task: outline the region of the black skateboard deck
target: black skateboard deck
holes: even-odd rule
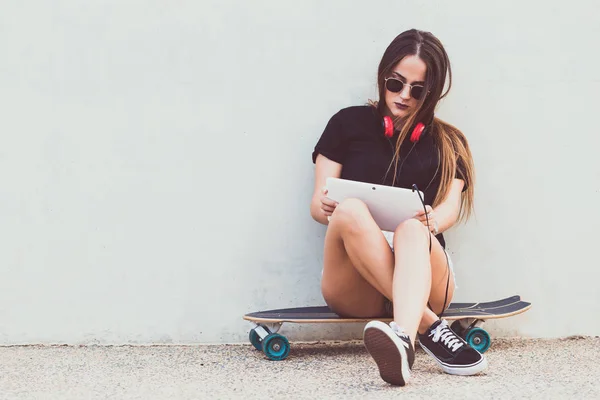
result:
[[[254,322],[283,323],[283,322],[294,323],[319,323],[334,322],[338,323],[357,322],[367,322],[373,319],[392,320],[388,317],[378,318],[376,316],[369,318],[349,318],[341,317],[333,312],[326,306],[316,306],[314,307],[304,307],[270,310],[251,313],[245,315],[244,319]],[[524,312],[532,304],[522,301],[519,296],[513,296],[504,299],[490,302],[478,303],[452,303],[443,315],[443,319],[453,320],[467,318],[488,319],[501,318],[513,315],[517,313]]]
[[[391,321],[391,317],[353,318],[341,317],[333,312],[326,306],[315,306],[311,307],[304,307],[268,310],[246,314],[243,318],[256,325],[250,332],[250,340],[256,349],[263,350],[269,359],[278,360],[286,358],[289,351],[289,343],[285,337],[276,333],[283,323],[336,323],[367,322],[376,319],[387,322]],[[489,348],[491,341],[489,334],[481,327],[486,319],[493,319],[504,318],[522,313],[530,309],[532,304],[521,300],[520,296],[517,295],[494,301],[475,303],[452,303],[441,317],[447,320],[455,321],[451,326],[454,331],[462,337],[473,347],[483,353]]]

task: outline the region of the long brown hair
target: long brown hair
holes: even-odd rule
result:
[[[473,209],[474,185],[474,170],[472,157],[468,143],[463,133],[455,127],[433,116],[439,101],[447,95],[452,85],[452,74],[448,56],[441,42],[431,33],[413,29],[404,32],[397,36],[386,49],[379,65],[378,74],[379,101],[370,103],[383,115],[386,107],[385,98],[385,78],[391,75],[393,69],[404,57],[414,55],[419,57],[426,65],[426,75],[424,87],[426,95],[418,102],[416,110],[403,120],[397,119],[394,124],[401,127],[393,159],[395,174],[397,170],[401,145],[406,137],[418,121],[427,124],[427,134],[433,135],[438,148],[440,163],[439,173],[441,174],[439,189],[435,196],[432,206],[435,207],[445,200],[452,182],[456,175],[457,162],[463,166],[460,178],[465,181],[466,189],[462,194],[459,220],[468,219]],[[448,87],[444,89],[448,77]]]

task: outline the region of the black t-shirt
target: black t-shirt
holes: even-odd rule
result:
[[[423,133],[419,141],[413,145],[409,134],[401,147],[395,183],[394,180],[394,164],[392,163],[399,132],[395,132],[393,138],[388,138],[383,134],[382,117],[373,106],[356,106],[340,110],[329,121],[312,154],[313,163],[319,153],[331,160],[343,165],[341,178],[370,183],[409,188],[414,184],[424,193],[425,204],[432,204],[439,188],[441,176],[438,148],[433,137],[428,130]],[[445,248],[445,241],[441,233],[436,237]],[[456,168],[462,169],[460,162]],[[457,177],[462,176],[459,170]]]

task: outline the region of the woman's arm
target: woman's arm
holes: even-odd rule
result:
[[[461,204],[461,195],[464,185],[464,181],[460,179],[454,179],[449,190],[447,198],[434,209],[435,214],[438,225],[438,234],[452,227],[457,221],[459,216]]]
[[[335,208],[335,204],[332,200],[327,198],[323,191],[326,184],[326,179],[329,177],[339,178],[341,175],[342,165],[327,158],[320,153],[315,160],[315,181],[313,194],[310,207],[310,212],[313,219],[322,224],[327,225],[328,221],[327,216],[332,214],[322,207],[329,208],[327,204],[334,204],[332,207]]]
[[[460,179],[454,179],[452,183],[447,196],[445,200],[431,211],[433,209],[429,206],[426,206],[429,216],[430,230],[434,231],[435,222],[437,224],[437,233],[441,233],[450,228],[455,224],[459,216],[461,204],[461,196],[464,185],[464,181]],[[415,217],[426,225],[427,223],[424,210]]]

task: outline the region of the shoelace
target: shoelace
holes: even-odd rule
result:
[[[433,336],[433,342],[437,342],[441,339],[442,343],[452,350],[453,353],[458,349],[463,346],[463,343],[457,336],[448,326],[447,320],[443,320],[434,330],[430,332],[429,337]]]
[[[410,341],[410,338],[408,334],[393,321],[390,324],[390,326],[396,335],[409,341]]]

